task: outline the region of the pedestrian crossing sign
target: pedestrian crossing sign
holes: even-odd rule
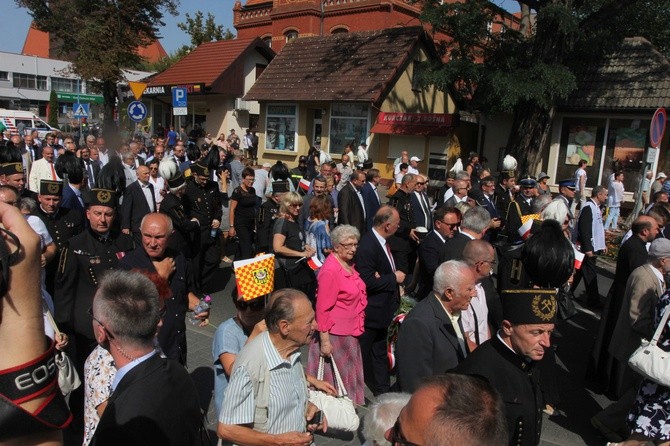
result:
[[[89,114],[89,104],[87,103],[74,103],[73,106],[73,117],[76,118],[88,118]]]

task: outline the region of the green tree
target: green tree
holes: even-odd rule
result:
[[[161,36],[158,30],[166,24],[162,21],[164,13],[177,14],[178,0],[54,0],[49,2],[42,0],[14,0],[18,6],[27,8],[36,28],[50,33],[52,49],[56,51],[58,56],[72,63],[71,71],[89,82],[104,98],[104,126],[106,134],[115,128],[113,117],[117,94],[116,84],[124,80],[123,69],[139,65],[143,61],[135,49],[139,46],[146,46]]]
[[[57,95],[55,90],[51,90],[50,94],[48,115],[47,118],[47,123],[52,127],[59,129],[58,114],[58,104]]]
[[[524,171],[538,165],[542,149],[548,145],[551,125],[557,103],[568,96],[577,86],[575,69],[585,64],[594,63],[617,46],[624,37],[643,35],[667,55],[670,47],[670,33],[665,25],[670,18],[670,0],[518,0],[522,8],[522,31],[509,30],[493,35],[487,30],[490,20],[499,10],[495,5],[479,0],[466,0],[456,3],[426,0],[421,19],[436,31],[443,31],[453,38],[438,45],[449,58],[449,62],[435,65],[425,71],[424,82],[453,92],[461,108],[475,112],[505,111],[513,114],[513,123],[506,149],[519,160],[519,170]],[[534,23],[530,21],[531,11],[536,13]]]
[[[185,21],[177,24],[178,28],[185,32],[190,36],[191,42],[190,48],[193,49],[204,43],[212,41],[229,40],[234,38],[234,34],[228,29],[224,29],[222,25],[217,25],[214,16],[209,12],[203,23],[203,13],[198,10],[192,18],[187,12],[185,15]]]

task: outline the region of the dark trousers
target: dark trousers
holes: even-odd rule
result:
[[[358,338],[360,344],[363,363],[364,375],[364,379],[366,384],[376,396],[390,391],[390,377],[387,353],[387,328],[375,328],[365,327],[365,331]]]
[[[220,262],[220,254],[221,250],[218,238],[213,240],[208,233],[204,243],[201,243],[199,251],[193,259],[192,265],[194,286],[196,294],[205,292],[205,288],[217,269]]]
[[[236,253],[235,260],[242,260],[252,258],[254,255],[253,245],[254,239],[254,222],[242,221],[238,225],[236,220],[234,228],[239,241]]]
[[[600,303],[600,296],[598,288],[597,277],[596,260],[595,256],[585,256],[580,270],[577,271],[571,289],[572,293],[576,289],[582,276],[583,278],[586,292],[587,304],[590,305],[596,305]]]

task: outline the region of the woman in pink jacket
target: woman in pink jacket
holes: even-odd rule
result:
[[[307,372],[311,375],[316,375],[320,356],[333,359],[336,363],[349,397],[356,404],[364,404],[364,395],[365,387],[361,352],[357,337],[364,332],[364,311],[367,304],[366,286],[352,264],[360,236],[359,231],[351,225],[340,225],[331,232],[333,251],[326,259],[319,272],[316,302],[316,319],[318,326],[318,333],[310,345]],[[330,361],[326,360],[323,380],[335,384]]]

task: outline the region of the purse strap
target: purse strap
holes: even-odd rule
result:
[[[664,313],[650,343],[650,345],[656,346],[659,339],[667,322],[670,315],[670,305],[666,307]]]
[[[337,389],[338,393],[338,397],[343,397],[349,395],[345,387],[342,379],[333,357],[330,355],[331,364],[333,369],[333,373],[335,380],[335,385]],[[324,369],[325,365],[325,356],[320,356],[318,369],[317,374],[317,380],[323,380]]]

